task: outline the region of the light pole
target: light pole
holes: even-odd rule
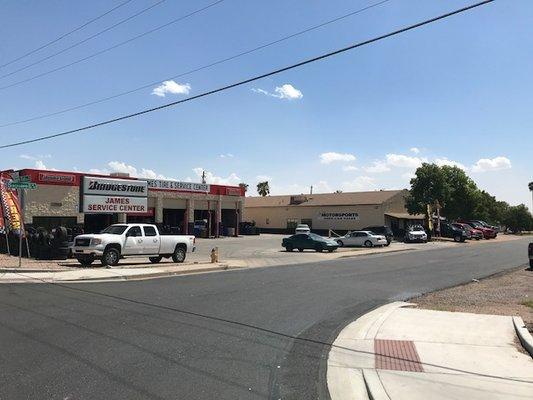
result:
[[[533,213],[533,181],[531,183],[530,181],[528,185],[530,192],[531,190],[532,196],[532,206],[531,210]]]

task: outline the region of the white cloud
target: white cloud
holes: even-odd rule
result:
[[[25,154],[21,154],[19,157],[23,159],[35,161],[37,160],[48,159],[52,157],[50,154],[39,155],[35,155],[35,156]]]
[[[420,149],[416,147],[412,147],[411,146],[410,151],[415,154],[419,154],[420,153]]]
[[[111,173],[127,173],[132,177],[150,179],[175,180],[175,178],[168,177],[157,173],[151,169],[141,168],[140,170],[133,166],[119,161],[112,161],[107,164],[108,168],[101,169],[95,168],[90,169],[88,173],[107,175]]]
[[[35,168],[41,170],[45,170],[49,169],[47,167],[42,160],[39,160],[35,161]]]
[[[445,166],[443,165],[451,166],[455,166],[465,171],[467,170],[467,167],[460,163],[456,161],[450,160],[445,157],[443,158],[436,158],[434,161],[435,164],[439,166]]]
[[[343,171],[355,171],[359,169],[356,166],[352,165],[347,165],[342,167]]]
[[[382,173],[387,172],[391,170],[387,163],[383,161],[374,161],[371,166],[368,167],[364,167],[363,170],[369,173]]]
[[[413,173],[409,172],[402,174],[401,177],[406,180],[409,181],[417,176]]]
[[[226,177],[215,176],[212,172],[207,171],[200,167],[196,167],[198,168],[193,168],[193,172],[197,175],[197,177],[201,178],[204,171],[205,171],[206,182],[211,184],[233,185],[237,185],[242,182],[242,179],[234,173],[232,173]]]
[[[189,94],[191,88],[190,84],[180,84],[172,80],[168,80],[170,81],[165,81],[159,86],[153,89],[152,94],[161,97],[165,97],[166,93],[173,94]]]
[[[323,180],[322,180],[315,184],[313,186],[313,192],[316,193],[328,193],[333,191],[327,181]]]
[[[347,153],[328,152],[320,154],[320,162],[323,164],[329,164],[333,162],[352,162],[356,160],[356,158],[354,155]]]
[[[386,154],[386,161],[389,166],[399,167],[404,168],[418,168],[421,164],[428,160],[421,158],[417,157],[413,157],[400,154]]]
[[[350,192],[351,191],[355,191],[372,190],[376,188],[375,179],[371,177],[367,176],[360,176],[350,181],[346,181],[342,183],[342,190]]]
[[[252,92],[258,93],[277,98],[282,99],[286,99],[291,100],[300,99],[303,97],[303,93],[299,90],[290,84],[284,84],[284,85],[276,87],[274,91],[276,93],[272,93],[266,90],[258,88],[252,88]]]
[[[269,176],[265,175],[257,175],[256,178],[257,182],[271,181],[273,179]]]
[[[484,158],[477,161],[472,167],[472,172],[483,172],[501,170],[505,169],[509,169],[512,167],[511,162],[507,157],[499,156],[491,159]]]
[[[224,154],[220,154],[219,157],[222,158],[232,158],[235,156],[231,153],[226,153]]]

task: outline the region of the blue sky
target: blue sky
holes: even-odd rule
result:
[[[34,167],[87,171],[129,171],[136,175],[198,180],[198,175],[204,168],[212,182],[256,184],[258,180],[269,179],[273,194],[307,192],[312,184],[315,191],[404,188],[419,162],[459,163],[480,187],[513,204],[532,202],[526,183],[532,180],[533,115],[531,111],[532,71],[533,4],[528,0],[498,1],[450,19],[314,64],[183,105],[64,138],[1,150],[0,169]],[[0,125],[99,99],[199,67],[369,5],[373,1],[268,1],[226,0],[204,12],[83,63],[7,89],[0,90]],[[156,86],[123,97],[65,114],[0,129],[2,144],[62,131],[175,100],[296,62],[467,5],[468,1],[391,0],[368,11],[244,57],[174,80],[164,97],[153,94]],[[0,65],[53,39],[105,11],[121,1],[2,1],[0,20]],[[40,64],[0,80],[1,87],[72,62],[207,5],[210,1],[166,1],[148,12],[88,42]],[[1,76],[57,51],[147,7],[156,1],[134,0],[123,7],[48,48],[0,70]]]

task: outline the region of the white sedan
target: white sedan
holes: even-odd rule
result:
[[[386,237],[382,235],[377,235],[370,231],[353,231],[346,234],[347,235],[337,238],[336,240],[339,246],[362,246],[366,247],[381,246],[386,246],[387,242]]]

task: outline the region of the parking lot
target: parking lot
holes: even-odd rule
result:
[[[507,235],[500,235],[495,239],[490,240],[470,241],[463,243],[456,243],[449,239],[424,243],[414,243],[392,242],[390,246],[369,248],[355,247],[342,247],[332,253],[319,253],[312,250],[306,250],[302,252],[287,252],[281,246],[281,240],[288,235],[263,234],[255,236],[230,237],[214,239],[196,239],[196,251],[187,255],[186,264],[202,264],[209,263],[212,249],[218,247],[219,261],[231,267],[238,268],[238,267],[247,268],[296,264],[329,260],[372,254],[392,253],[406,251],[419,251],[458,246],[482,246],[487,243],[491,243],[519,239],[521,236]],[[80,267],[76,260],[56,261],[44,261],[23,259],[23,268],[32,269],[67,269]],[[145,257],[122,259],[118,266],[135,268],[149,266],[153,266]],[[17,266],[18,258],[2,255],[0,262],[2,268],[12,268]],[[171,259],[163,259],[160,264],[173,264]],[[99,263],[95,262],[93,267],[100,267]]]

